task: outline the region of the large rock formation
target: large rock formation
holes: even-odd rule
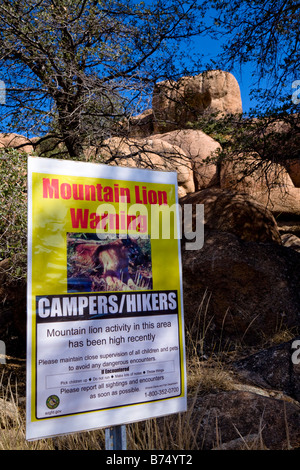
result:
[[[300,188],[295,186],[296,175],[289,172],[285,166],[267,161],[262,161],[258,155],[244,157],[239,154],[222,163],[220,171],[220,188],[227,189],[250,195],[271,211],[276,218],[276,220],[282,234],[291,233],[299,237],[300,233]]]
[[[254,156],[245,158],[238,156],[230,161],[226,161],[222,164],[220,172],[220,188],[234,190],[241,193],[245,193],[249,194],[272,211],[276,215],[291,215],[300,216],[300,188],[296,188],[290,176],[285,167],[279,164],[267,162],[262,162],[258,156]],[[245,172],[248,167],[248,174]]]
[[[206,229],[203,249],[199,250],[184,251],[184,245],[182,255],[185,319],[187,326],[196,335],[203,331],[203,338],[207,345],[223,341],[240,341],[246,344],[258,344],[275,334],[278,328],[299,328],[300,308],[300,254],[293,250],[273,243],[245,242],[232,233]],[[209,301],[205,310],[198,312],[205,296]]]
[[[240,90],[238,83],[232,74],[218,70],[213,71],[209,71],[193,77],[182,77],[177,82],[169,80],[156,84],[153,95],[152,107],[154,118],[154,133],[163,133],[171,130],[185,128],[187,123],[195,122],[205,114],[216,114],[225,115],[242,113],[242,104]]]
[[[210,187],[218,184],[218,173],[216,164],[212,160],[217,157],[218,153],[221,149],[221,145],[216,141],[200,130],[184,129],[172,131],[164,134],[157,134],[150,137],[153,139],[159,139],[165,141],[182,149],[191,161],[196,191]],[[211,161],[206,161],[211,158]]]
[[[178,176],[179,196],[181,197],[195,190],[191,160],[180,147],[171,144],[161,139],[126,139],[115,137],[104,142],[101,148],[101,157],[105,163],[114,165],[158,170],[163,171],[176,171]]]
[[[179,200],[182,206],[189,204],[194,206],[193,214],[194,218],[196,213],[195,206],[198,204],[204,204],[204,219],[205,227],[213,230],[217,230],[234,234],[244,241],[254,241],[264,243],[271,242],[281,244],[281,239],[276,222],[271,212],[249,195],[221,189],[217,188],[210,188],[190,194]]]
[[[24,152],[28,154],[32,153],[34,149],[31,141],[23,136],[22,136],[18,134],[10,133],[6,133],[4,134],[0,134],[0,148],[13,148],[17,149],[21,152]]]
[[[147,137],[153,134],[154,130],[153,125],[153,113],[152,109],[147,109],[140,114],[136,116],[132,116],[125,125],[127,124],[125,131],[129,131],[130,137],[136,138],[140,138]]]

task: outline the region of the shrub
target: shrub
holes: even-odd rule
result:
[[[9,260],[5,263],[6,277],[6,283],[11,283],[18,279],[25,279],[26,275],[27,239],[27,155],[19,152],[13,149],[4,149],[0,151],[0,251],[0,262],[4,260]]]

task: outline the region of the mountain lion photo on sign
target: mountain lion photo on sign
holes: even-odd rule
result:
[[[150,237],[133,237],[127,236],[104,239],[100,240],[96,234],[84,233],[68,233],[67,240],[68,287],[68,292],[93,292],[114,291],[137,290],[149,290],[153,288],[152,277],[151,250]]]

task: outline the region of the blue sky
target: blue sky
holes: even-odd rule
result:
[[[251,74],[255,71],[255,65],[250,63],[243,66],[242,69],[238,66],[233,70],[228,70],[234,75],[237,80],[239,84],[241,93],[243,109],[245,113],[249,112],[251,108],[255,107],[256,103],[254,100],[252,101],[250,96],[250,92],[254,85],[254,79]],[[221,41],[215,40],[208,37],[200,37],[192,39],[193,46],[191,52],[195,53],[204,54],[203,60],[205,63],[215,59],[222,49],[222,45]]]
[[[255,61],[250,61],[241,67],[237,64],[233,70],[229,70],[223,67],[222,68],[223,70],[231,72],[235,77],[239,84],[241,93],[243,109],[243,113],[249,113],[251,109],[254,109],[262,104],[252,97],[251,92],[255,90],[258,86],[256,82],[257,78]],[[222,52],[222,44],[229,40],[231,36],[225,35],[223,39],[216,40],[207,35],[195,37],[192,41],[194,45],[190,51],[203,54],[203,62],[208,63],[212,60],[216,60],[218,55]],[[287,83],[280,83],[281,88],[282,98],[286,98],[290,97],[292,101],[292,94],[296,91],[292,88],[293,80],[300,80],[300,72],[298,76],[294,77],[294,79],[287,79]],[[206,25],[210,27],[213,23],[213,18],[217,16],[217,13],[211,7],[206,14]],[[260,80],[260,85],[266,92],[271,91],[274,84],[271,84],[266,77],[266,79]],[[278,95],[276,103],[266,102],[260,110],[263,111],[269,103],[271,110],[274,105],[281,106],[282,104]],[[300,85],[299,88],[298,96],[300,99]]]

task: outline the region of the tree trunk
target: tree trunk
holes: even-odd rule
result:
[[[83,146],[79,134],[80,133],[76,134],[75,130],[74,133],[70,132],[71,133],[66,133],[66,129],[64,129],[64,134],[63,132],[64,138],[64,142],[71,158],[78,158],[82,156],[83,152]]]
[[[59,117],[58,119],[59,129],[63,137],[63,141],[71,158],[79,158],[83,153],[83,141],[84,137],[80,131],[80,124],[81,120],[79,111],[80,107],[76,104],[75,100],[71,104],[68,99],[66,103],[57,103],[57,106]]]

